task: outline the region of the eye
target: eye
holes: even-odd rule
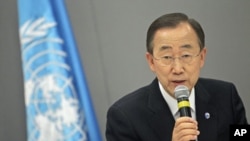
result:
[[[192,56],[193,55],[186,54],[184,55],[183,55],[180,57],[184,59],[187,58],[191,58]]]
[[[171,56],[163,56],[162,58],[166,60],[172,60],[174,58]]]

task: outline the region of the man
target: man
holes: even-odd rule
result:
[[[147,36],[147,49],[146,58],[150,68],[156,74],[156,79],[150,84],[133,92],[122,98],[112,105],[109,110],[107,116],[106,135],[107,141],[188,141],[192,140],[207,141],[229,141],[229,128],[231,124],[247,124],[244,106],[235,87],[232,83],[218,80],[199,78],[201,68],[204,66],[207,50],[205,47],[205,36],[202,28],[196,20],[188,18],[185,14],[179,13],[171,13],[162,16],[155,20],[148,29]],[[180,117],[178,110],[177,102],[174,95],[174,89],[179,85],[184,85],[188,87],[190,93],[189,98],[192,117]]]

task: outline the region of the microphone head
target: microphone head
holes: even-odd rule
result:
[[[179,85],[175,88],[174,92],[175,96],[176,99],[185,97],[189,97],[189,92],[188,87],[187,87],[183,85]]]

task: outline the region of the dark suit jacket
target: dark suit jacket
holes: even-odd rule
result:
[[[171,141],[173,127],[175,123],[175,120],[169,108],[160,91],[157,78],[149,85],[139,89],[127,95],[119,100],[111,106],[107,114],[106,137],[107,141]],[[198,137],[198,141],[229,141],[229,124],[247,124],[244,106],[235,87],[232,83],[216,80],[200,78],[195,87],[196,116],[200,133]],[[205,113],[210,113],[210,119],[205,119]]]

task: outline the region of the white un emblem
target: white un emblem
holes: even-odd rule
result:
[[[80,104],[77,98],[77,93],[74,86],[74,82],[70,66],[68,65],[67,54],[63,48],[63,40],[59,38],[56,28],[56,23],[52,22],[48,22],[46,23],[44,18],[40,18],[34,21],[26,21],[20,30],[20,34],[22,46],[22,51],[24,71],[25,87],[25,98],[27,117],[28,130],[29,134],[28,141],[64,141],[68,140],[81,141],[86,141],[87,137],[84,124],[85,121],[82,109],[80,109]]]

